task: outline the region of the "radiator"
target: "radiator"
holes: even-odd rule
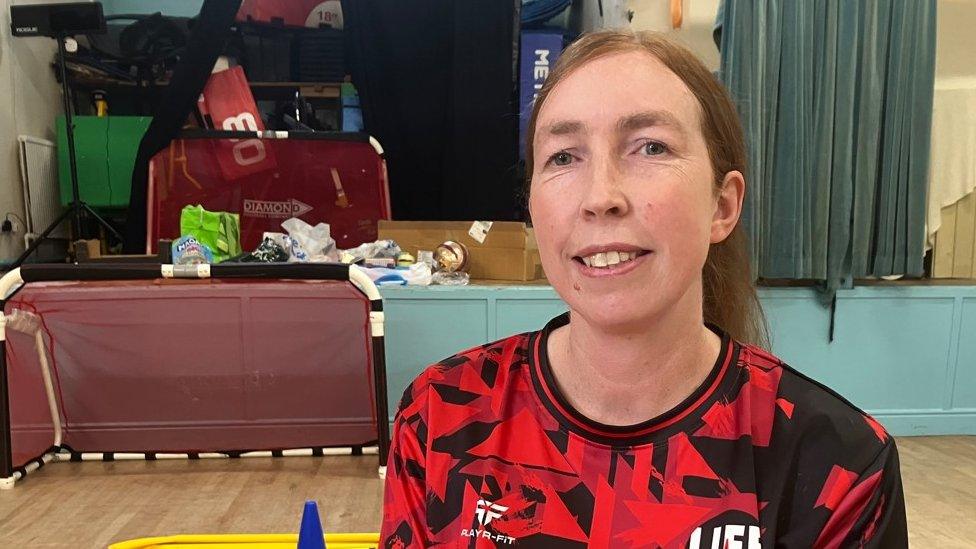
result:
[[[56,144],[50,141],[30,136],[18,136],[20,167],[26,216],[26,238],[31,239],[49,226],[63,211],[59,198],[59,189]],[[56,238],[67,238],[67,225],[63,223],[49,235]]]

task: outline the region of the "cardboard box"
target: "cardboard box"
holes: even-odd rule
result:
[[[538,250],[533,230],[521,222],[494,222],[483,243],[479,243],[467,233],[474,222],[408,221],[394,221],[380,220],[378,226],[378,239],[391,239],[396,241],[403,250],[415,256],[419,250],[432,250],[448,239],[464,244],[470,252],[470,264],[468,272],[473,280],[530,281],[544,278]]]

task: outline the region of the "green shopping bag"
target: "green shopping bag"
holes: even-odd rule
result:
[[[189,205],[182,208],[180,222],[181,236],[192,236],[198,241],[211,249],[216,264],[242,253],[240,238],[240,226],[238,214],[223,212],[213,212],[205,210],[201,205],[193,206]]]

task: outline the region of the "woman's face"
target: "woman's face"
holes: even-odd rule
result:
[[[551,284],[574,312],[607,329],[640,328],[680,304],[701,307],[701,272],[711,243],[727,238],[738,218],[744,186],[739,172],[727,174],[725,189],[716,195],[708,151],[701,131],[699,104],[685,83],[649,53],[631,52],[599,58],[577,69],[551,91],[538,116],[534,144],[534,162],[529,205],[545,272]]]

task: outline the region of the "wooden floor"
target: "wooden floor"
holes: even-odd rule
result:
[[[969,549],[976,547],[976,436],[964,437],[915,437],[899,438],[897,442],[906,497],[910,539],[912,548]]]
[[[151,536],[184,533],[297,533],[304,501],[317,500],[326,532],[376,532],[382,501],[382,482],[377,478],[376,455],[362,456],[221,459],[190,461],[52,463],[11,490],[0,492],[0,548],[103,548],[112,542]]]
[[[245,533],[296,532],[305,499],[317,499],[327,532],[376,532],[382,500],[382,482],[376,478],[375,456],[347,457],[220,460],[51,464],[12,490],[0,492],[0,548],[94,548],[125,539],[179,533]],[[907,500],[912,548],[972,548],[976,539],[976,437],[919,437],[898,439]]]

